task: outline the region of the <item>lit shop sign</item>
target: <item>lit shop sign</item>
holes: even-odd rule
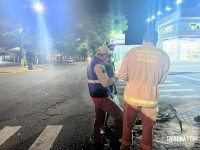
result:
[[[110,37],[110,44],[125,44],[125,34],[111,34]]]
[[[192,30],[197,30],[195,29],[200,30],[200,24],[192,23],[191,22],[190,26]]]
[[[173,31],[173,27],[171,26],[170,26],[163,28],[162,31],[163,34],[171,33]]]

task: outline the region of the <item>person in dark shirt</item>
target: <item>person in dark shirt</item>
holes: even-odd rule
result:
[[[107,74],[109,78],[113,78],[115,76],[114,67],[114,61],[113,63],[111,59],[111,55],[110,53],[107,57],[107,59],[105,61],[105,67]],[[109,93],[111,94],[109,94],[112,100],[114,100],[114,95],[118,94],[117,93],[117,90],[115,84],[113,84],[109,86]],[[106,116],[104,124],[104,128],[108,130],[109,130],[108,127],[107,123],[109,115],[110,114],[106,113]]]
[[[111,55],[110,53],[107,57],[107,59],[105,61],[105,68],[107,72],[107,74],[109,78],[113,78],[115,76],[114,69],[114,62],[111,61]],[[110,95],[113,100],[114,95],[114,93],[115,95],[117,91],[116,88],[115,84],[111,84],[113,85],[110,85],[109,90],[110,88]]]

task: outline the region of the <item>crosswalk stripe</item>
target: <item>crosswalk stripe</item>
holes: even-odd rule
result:
[[[14,133],[18,131],[21,127],[22,126],[18,126],[10,127],[12,126],[7,126],[3,128],[0,132],[0,146],[2,144],[9,138],[13,135],[14,135]]]
[[[178,95],[180,96],[176,95],[171,96],[173,95],[160,95],[160,98],[179,98],[183,99],[196,98],[200,98],[200,95]]]
[[[163,84],[159,85],[159,87],[167,87],[180,86],[180,84]]]
[[[163,92],[181,92],[194,91],[193,89],[161,89],[158,91]]]
[[[53,143],[58,135],[63,126],[64,125],[57,125],[53,126],[47,126],[45,129],[40,135],[29,149],[30,150],[49,150],[53,144]]]
[[[117,86],[117,88],[122,89],[120,88],[125,88],[125,86],[119,85],[121,86]]]
[[[175,81],[171,81],[167,80],[167,81],[164,82],[166,83],[173,83]]]
[[[125,85],[129,82],[119,82],[120,85]]]
[[[196,81],[200,81],[199,79],[186,76],[178,75],[180,77],[192,80]]]

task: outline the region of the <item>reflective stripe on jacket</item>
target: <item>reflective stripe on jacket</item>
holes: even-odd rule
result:
[[[109,95],[109,91],[107,87],[103,87],[101,83],[99,81],[95,72],[94,71],[94,66],[98,64],[99,64],[105,67],[105,66],[102,60],[95,56],[89,63],[87,69],[88,86],[89,90],[90,96],[94,98],[99,98],[108,97]]]
[[[156,107],[157,105],[157,101],[155,100],[149,100],[141,99],[133,98],[126,96],[124,96],[124,99],[127,103],[136,105],[136,106],[151,107]]]
[[[100,83],[99,80],[88,80],[88,83]]]

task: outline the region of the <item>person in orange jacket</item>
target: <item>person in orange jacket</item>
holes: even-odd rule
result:
[[[132,49],[127,53],[122,62],[121,67],[117,75],[119,79],[127,80],[128,82],[125,88],[124,95],[124,101],[123,126],[123,130],[121,150],[129,150],[132,143],[132,131],[134,127],[137,116],[139,111],[141,112],[142,128],[142,140],[140,146],[140,150],[151,150],[153,141],[153,126],[156,120],[158,100],[159,96],[158,84],[162,84],[166,79],[170,65],[170,61],[168,55],[162,50],[155,47],[157,39],[157,32],[150,30],[149,29],[143,37],[143,45]]]

